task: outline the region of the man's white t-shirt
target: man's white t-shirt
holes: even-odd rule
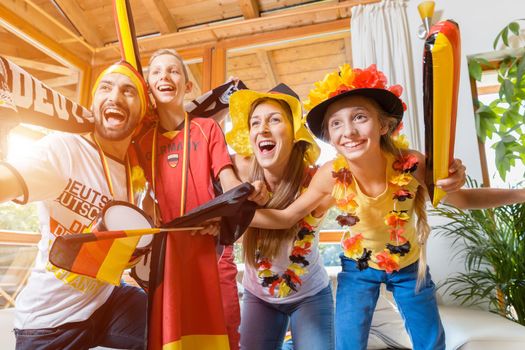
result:
[[[19,198],[18,201],[25,202],[39,201],[38,205],[41,239],[38,245],[38,255],[27,284],[16,300],[15,328],[24,329],[51,328],[67,323],[86,320],[108,299],[113,290],[112,285],[87,277],[77,275],[53,266],[48,262],[49,250],[56,236],[81,232],[92,223],[104,206],[112,199],[126,201],[127,197],[125,165],[116,159],[106,156],[115,193],[112,198],[105,177],[100,157],[95,145],[78,135],[62,133],[54,133],[45,137],[27,151],[27,155],[9,161],[21,177],[25,190],[24,198]]]

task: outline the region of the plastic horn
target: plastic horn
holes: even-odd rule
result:
[[[461,48],[459,28],[456,22],[448,20],[442,21],[431,27],[430,31],[425,43],[423,65],[424,112],[425,128],[426,177],[425,181],[435,208],[446,193],[435,186],[436,181],[448,177],[448,168],[453,158],[454,151],[456,124],[457,101],[459,86],[459,77],[461,60],[460,55]]]
[[[433,1],[424,1],[418,5],[418,10],[421,18],[426,32],[425,37],[427,33],[429,33],[432,21],[433,13],[434,15],[435,2]]]
[[[138,72],[142,73],[142,69],[140,59],[133,18],[128,0],[114,0],[114,5],[115,23],[119,40],[122,59],[130,63]]]

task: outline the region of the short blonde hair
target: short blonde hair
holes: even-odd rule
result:
[[[182,66],[183,72],[186,82],[188,82],[189,78],[186,66],[182,58],[178,52],[174,49],[160,49],[156,51],[151,55],[151,56],[148,63],[148,66],[150,66],[154,59],[162,55],[170,55],[178,59]]]

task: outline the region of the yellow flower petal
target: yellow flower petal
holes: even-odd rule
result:
[[[390,179],[390,183],[400,186],[405,186],[410,183],[412,179],[412,175],[408,173],[403,173],[393,177]]]
[[[399,135],[397,136],[393,136],[392,139],[394,143],[395,146],[400,149],[408,149],[409,147],[409,142],[406,136],[407,135]]]

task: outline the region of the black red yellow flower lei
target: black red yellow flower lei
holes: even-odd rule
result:
[[[280,275],[272,271],[272,260],[265,258],[259,258],[257,264],[258,276],[261,281],[261,285],[268,288],[270,295],[275,296],[277,290],[277,297],[282,298],[288,296],[292,291],[297,292],[298,287],[302,284],[301,276],[307,273],[309,262],[306,257],[311,251],[312,246],[315,239],[315,227],[319,220],[310,215],[298,222],[298,231],[293,244],[292,250],[289,257],[290,263],[285,271]]]
[[[407,254],[410,250],[410,243],[403,235],[405,231],[404,225],[411,219],[405,210],[396,210],[398,202],[402,202],[413,198],[414,194],[405,188],[413,179],[412,173],[417,169],[418,161],[414,155],[406,154],[398,157],[393,163],[394,174],[389,180],[389,186],[395,186],[393,193],[393,209],[384,217],[390,236],[390,240],[397,244],[388,243],[383,251],[376,253],[373,258],[379,267],[390,273],[399,269],[399,257]],[[353,180],[347,161],[341,154],[334,160],[332,175],[336,182],[332,194],[337,206],[344,214],[335,218],[343,228],[347,227],[342,240],[344,255],[355,260],[360,270],[368,268],[368,263],[372,258],[372,251],[363,246],[364,238],[362,233],[352,233],[349,228],[360,222],[357,213],[358,204],[354,199],[356,195],[351,185]]]

